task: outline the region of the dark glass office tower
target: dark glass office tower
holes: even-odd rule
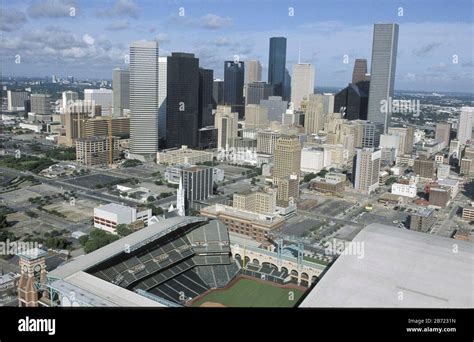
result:
[[[198,145],[199,111],[199,60],[189,53],[173,53],[167,60],[167,110],[166,135],[167,139],[166,146],[169,148],[184,145],[193,148]]]
[[[200,68],[199,71],[199,107],[198,124],[198,128],[214,125],[214,121],[212,116],[213,100],[213,70]]]
[[[341,112],[344,114],[344,118],[350,120],[367,120],[368,102],[368,96],[370,84],[370,81],[362,81],[355,84],[352,83],[335,95],[334,106],[334,112]]]
[[[274,95],[284,97],[285,69],[286,71],[286,49],[287,39],[284,37],[271,37],[270,40],[269,56],[268,71],[268,83],[274,85]]]
[[[238,112],[240,119],[244,117],[244,110],[245,112],[244,103],[243,91],[244,81],[244,62],[225,61],[224,70],[224,104],[232,106],[232,112]]]
[[[217,105],[223,105],[224,103],[224,82],[223,80],[216,79],[213,83],[213,109],[217,109]]]

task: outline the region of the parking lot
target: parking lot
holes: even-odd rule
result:
[[[93,175],[88,175],[76,177],[69,179],[65,180],[65,182],[79,186],[91,189],[97,189],[97,185],[101,185],[102,187],[106,187],[113,182],[121,180],[122,178],[101,174],[91,174]]]

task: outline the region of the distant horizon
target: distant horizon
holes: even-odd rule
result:
[[[401,92],[410,92],[429,93],[452,94],[459,94],[474,95],[474,89],[472,92],[460,91],[451,91],[431,90],[409,89],[400,89],[394,88],[394,92],[400,93]],[[50,76],[13,76],[4,76],[0,77],[0,79],[13,78],[19,78],[40,79],[51,79],[52,75]],[[335,89],[337,88],[342,89],[346,87],[350,82],[343,86],[329,86],[323,85],[315,87],[315,91],[318,89]],[[78,77],[79,80],[84,80],[97,82],[102,81],[112,82],[112,79],[102,78],[92,79],[94,78],[84,78]],[[60,78],[65,78],[69,76],[67,76],[54,75]],[[68,75],[76,78],[77,76],[72,75]]]

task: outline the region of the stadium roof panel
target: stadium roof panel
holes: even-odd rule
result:
[[[170,218],[151,225],[136,232],[111,243],[93,252],[73,259],[69,262],[47,274],[51,278],[63,279],[77,272],[85,270],[113,257],[125,251],[132,251],[155,240],[172,231],[189,224],[197,222],[205,222],[209,220],[204,217],[179,217]]]
[[[303,301],[299,307],[379,307],[412,308],[416,307],[427,308],[455,308],[474,307],[474,246],[470,243],[424,233],[402,229],[374,223],[368,226],[357,235],[352,242],[363,246],[362,256],[343,254],[336,261]]]

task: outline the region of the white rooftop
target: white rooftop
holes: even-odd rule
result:
[[[118,214],[120,213],[127,212],[134,209],[131,207],[119,204],[114,203],[110,203],[108,204],[102,205],[94,209],[98,209],[112,213]]]
[[[471,243],[419,232],[378,224],[372,224],[365,227],[352,241],[363,245],[363,258],[353,255],[341,255],[303,301],[300,307],[342,307],[443,308],[474,308],[474,245]]]

